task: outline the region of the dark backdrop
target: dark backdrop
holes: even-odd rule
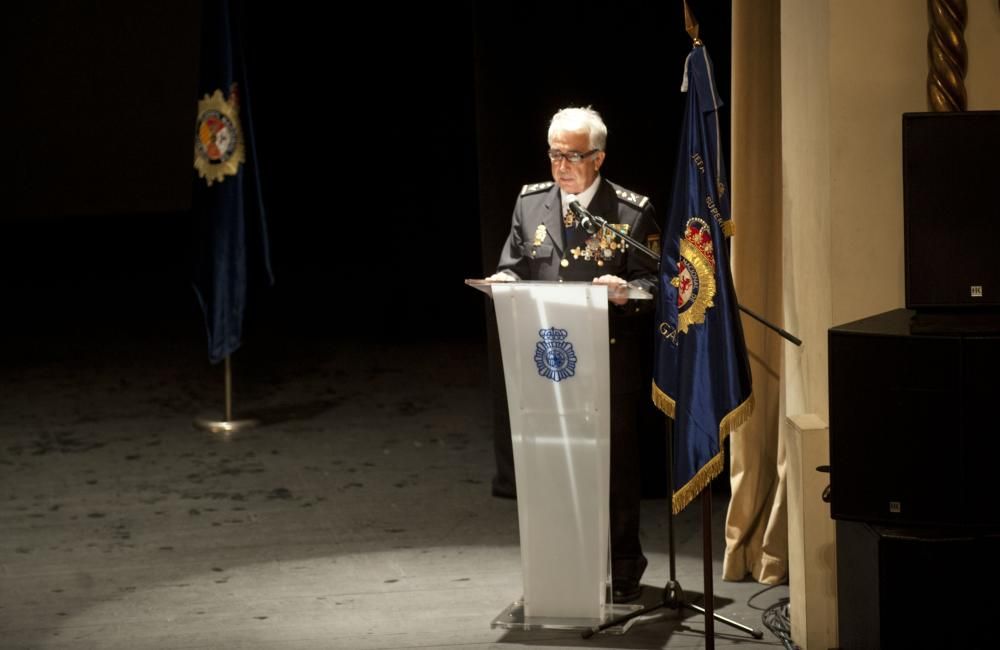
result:
[[[460,3],[450,8],[421,4],[386,10],[382,4],[355,7],[347,20],[311,2],[255,3],[246,7],[251,88],[277,284],[271,290],[252,292],[248,344],[264,321],[320,332],[367,332],[400,338],[484,335],[483,298],[461,282],[493,270],[519,186],[549,178],[545,138],[548,116],[566,104],[591,104],[603,114],[610,128],[607,176],[666,207],[683,102],[679,87],[688,41],[680,3],[579,2],[569,14],[562,3]],[[199,2],[191,0],[149,5],[120,1],[23,3],[5,6],[3,72],[8,86],[3,104],[2,267],[7,288],[7,328],[141,326],[153,320],[200,332],[201,323],[188,282],[190,228],[191,140],[197,60]],[[729,97],[729,3],[691,1],[716,64],[720,93]]]

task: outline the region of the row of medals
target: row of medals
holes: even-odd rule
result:
[[[581,257],[587,261],[595,261],[597,266],[603,266],[606,260],[610,260],[618,250],[624,251],[627,247],[626,242],[618,240],[615,234],[609,230],[602,228],[601,233],[588,238],[584,248],[576,247],[569,251],[575,261]],[[534,242],[535,247],[541,245],[548,233],[544,224],[540,224],[535,231]],[[563,220],[566,228],[573,228],[578,226],[578,222],[571,211],[567,211]],[[629,224],[611,224],[628,235]],[[568,267],[570,262],[567,258],[563,258],[560,263],[562,267]]]

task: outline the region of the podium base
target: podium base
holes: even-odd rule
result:
[[[631,613],[642,609],[642,605],[628,604],[604,604],[601,619],[581,617],[524,617],[523,599],[514,602],[502,611],[491,623],[491,628],[498,628],[524,630],[538,629],[585,630],[591,630],[610,620],[626,616]],[[617,626],[610,627],[603,631],[609,634],[616,635],[625,634],[637,618],[632,618]]]

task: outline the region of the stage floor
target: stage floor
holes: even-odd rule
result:
[[[492,497],[491,407],[483,346],[473,341],[395,343],[316,337],[271,342],[259,337],[234,356],[235,414],[260,416],[263,425],[225,438],[192,427],[195,416],[222,416],[223,373],[205,361],[202,340],[163,331],[143,334],[12,334],[0,383],[0,646],[6,649],[305,649],[446,648],[703,648],[704,619],[694,612],[659,611],[636,623],[626,635],[581,639],[577,632],[492,630],[489,623],[521,593],[516,502]],[[720,614],[766,632],[762,642],[716,622],[716,647],[773,648],[782,645],[761,623],[762,610],[788,596],[788,588],[720,580],[726,495],[715,495],[713,535],[716,606]],[[668,575],[665,499],[643,501],[642,542],[649,558],[642,603],[656,604]],[[702,594],[701,509],[694,503],[676,519],[678,579],[694,601]]]

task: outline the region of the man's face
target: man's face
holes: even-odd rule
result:
[[[553,180],[557,183],[564,194],[579,194],[588,188],[598,175],[598,171],[606,155],[603,151],[598,151],[576,163],[572,163],[562,157],[551,163]],[[585,154],[591,150],[588,136],[586,132],[560,132],[555,134],[550,144],[550,150],[565,153],[574,152]]]

